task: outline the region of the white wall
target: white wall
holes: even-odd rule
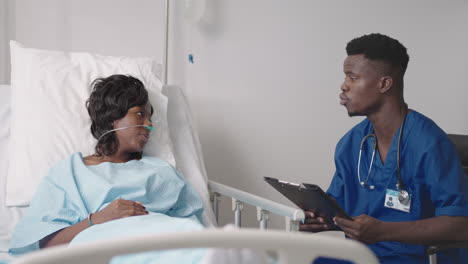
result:
[[[193,25],[185,23],[185,69],[177,68],[185,78],[173,78],[176,82],[183,79],[198,122],[209,178],[280,202],[289,203],[262,180],[263,176],[276,177],[292,181],[315,183],[326,189],[334,172],[333,154],[335,145],[339,138],[362,118],[348,118],[346,110],[338,104],[339,87],[343,79],[342,64],[346,56],[345,45],[350,39],[372,32],[380,32],[398,39],[406,46],[411,57],[406,77],[406,99],[410,107],[431,117],[447,132],[468,134],[468,50],[468,1],[385,1],[363,0],[359,1],[259,0],[220,0],[208,2],[216,12],[212,20]],[[229,221],[224,216],[231,215],[230,204],[226,203],[223,221]],[[186,57],[190,53],[194,54],[195,64],[188,63]],[[275,218],[273,226],[281,226],[284,220]],[[254,225],[254,216],[247,219],[249,225]]]
[[[468,134],[468,86],[468,33],[468,2],[462,0],[444,1],[385,1],[363,0],[356,1],[262,0],[205,0],[208,4],[208,16],[198,24],[190,24],[183,18],[185,1],[172,1],[169,82],[182,85],[185,89],[195,114],[202,142],[209,178],[280,202],[291,204],[262,181],[263,176],[279,177],[291,181],[317,183],[326,189],[334,172],[333,154],[336,141],[361,118],[347,118],[346,110],[338,104],[339,87],[343,79],[342,64],[345,57],[345,45],[351,39],[366,33],[379,32],[395,37],[407,46],[411,58],[406,79],[406,99],[410,106],[432,118],[448,132]],[[137,1],[125,0],[16,0],[14,31],[17,40],[33,47],[96,52],[111,55],[151,56],[162,60],[163,12],[164,1],[141,0]],[[231,215],[230,204],[226,202],[222,212],[223,223],[228,222],[226,216]],[[247,208],[252,213],[243,220],[249,225],[255,225],[255,213],[253,208]],[[277,227],[283,226],[283,219],[273,218],[272,226]],[[194,54],[194,64],[188,63],[187,54]]]
[[[149,56],[162,60],[163,48],[164,0],[140,0],[136,2],[131,0],[101,0],[97,1],[89,0],[16,0],[15,21],[16,40],[37,48],[93,52],[108,55],[143,56]]]
[[[93,52],[105,55],[144,56],[156,58],[162,62],[163,54],[164,1],[139,0],[137,6],[133,0],[101,0],[97,1],[89,0],[0,0],[0,83],[9,83],[9,63],[8,40],[14,39],[28,46],[46,49],[56,49],[60,50]]]
[[[5,83],[6,83],[7,67],[6,51],[5,42],[6,37],[5,35],[6,27],[6,23],[5,19],[6,15],[6,7],[5,0],[0,0],[0,84]]]
[[[14,22],[13,18],[12,13],[14,13],[14,0],[0,0],[0,84],[4,84],[9,83],[10,77],[10,71],[8,41],[10,39],[14,36]]]

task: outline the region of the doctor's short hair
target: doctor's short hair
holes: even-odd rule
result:
[[[378,61],[382,61],[388,64],[392,67],[399,70],[402,78],[405,73],[409,60],[406,47],[402,45],[399,41],[388,36],[378,33],[371,33],[373,34],[366,35],[353,39],[347,44],[346,49],[348,56],[362,54],[368,59]]]
[[[129,75],[122,75],[118,74],[103,78],[98,78],[92,82],[91,86],[92,90],[89,98],[86,102],[86,107],[91,120],[91,132],[94,138],[99,139],[105,133],[110,130],[114,129],[113,122],[122,118],[127,114],[128,109],[137,106],[142,106],[147,104],[149,99],[147,90],[145,88],[143,83],[138,79]],[[113,131],[103,136],[96,144],[95,150],[98,155],[111,155],[117,152],[119,145],[118,139]]]

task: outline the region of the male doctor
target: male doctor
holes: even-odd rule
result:
[[[354,216],[352,220],[335,217],[334,224],[338,225],[348,237],[366,243],[378,257],[381,263],[427,263],[428,259],[426,253],[427,245],[435,244],[440,242],[468,240],[468,178],[464,173],[458,156],[454,147],[443,130],[430,119],[407,106],[403,97],[404,76],[409,60],[406,48],[397,40],[381,34],[370,34],[354,39],[347,44],[346,50],[348,55],[343,64],[345,79],[341,87],[340,102],[347,109],[349,116],[366,116],[367,118],[351,129],[336,145],[335,159],[336,171],[328,191],[350,216]],[[301,230],[316,232],[328,230],[333,223],[327,223],[320,215],[320,211],[306,212],[306,222],[300,226]],[[468,263],[468,251],[461,249],[452,249],[438,253],[438,263]],[[412,87],[420,89],[424,93],[424,87]],[[438,76],[426,76],[431,79]]]

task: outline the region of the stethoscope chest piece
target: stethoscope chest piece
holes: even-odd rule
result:
[[[399,202],[403,205],[408,205],[409,201],[410,201],[410,197],[407,191],[406,191],[402,189],[402,190],[399,191],[398,198]]]
[[[361,187],[365,187],[366,185],[366,183],[362,181],[360,183]],[[375,188],[375,186],[373,185],[369,185],[369,189],[372,190],[376,189]]]

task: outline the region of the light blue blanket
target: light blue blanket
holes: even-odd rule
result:
[[[70,244],[70,248],[75,245],[92,241],[104,240],[135,235],[140,235],[159,234],[167,232],[180,232],[198,230],[204,229],[195,216],[188,218],[177,218],[157,213],[150,213],[149,215],[124,218],[93,226],[83,231],[74,238]],[[121,256],[113,258],[110,263],[113,264],[134,263],[165,263],[169,264],[184,263],[198,263],[204,256],[206,249],[181,249],[179,250],[173,250],[154,252],[148,252]]]
[[[75,153],[52,168],[40,185],[26,214],[17,225],[13,234],[10,247],[10,253],[17,255],[29,252],[38,249],[40,240],[50,234],[79,222],[86,218],[88,214],[100,211],[113,201],[120,198],[128,200],[141,201],[150,214],[146,216],[130,217],[93,226],[79,234],[73,242],[108,238],[112,235],[124,236],[134,234],[151,232],[156,233],[166,230],[181,230],[181,221],[185,221],[186,229],[199,230],[202,226],[200,222],[203,205],[200,198],[193,189],[175,169],[165,162],[156,158],[144,156],[141,160],[133,160],[126,163],[111,163],[107,162],[92,166],[87,166],[83,163],[81,153]],[[170,229],[171,217],[190,219],[176,219]],[[99,231],[94,237],[90,235],[91,230]],[[151,224],[141,224],[141,220]]]

